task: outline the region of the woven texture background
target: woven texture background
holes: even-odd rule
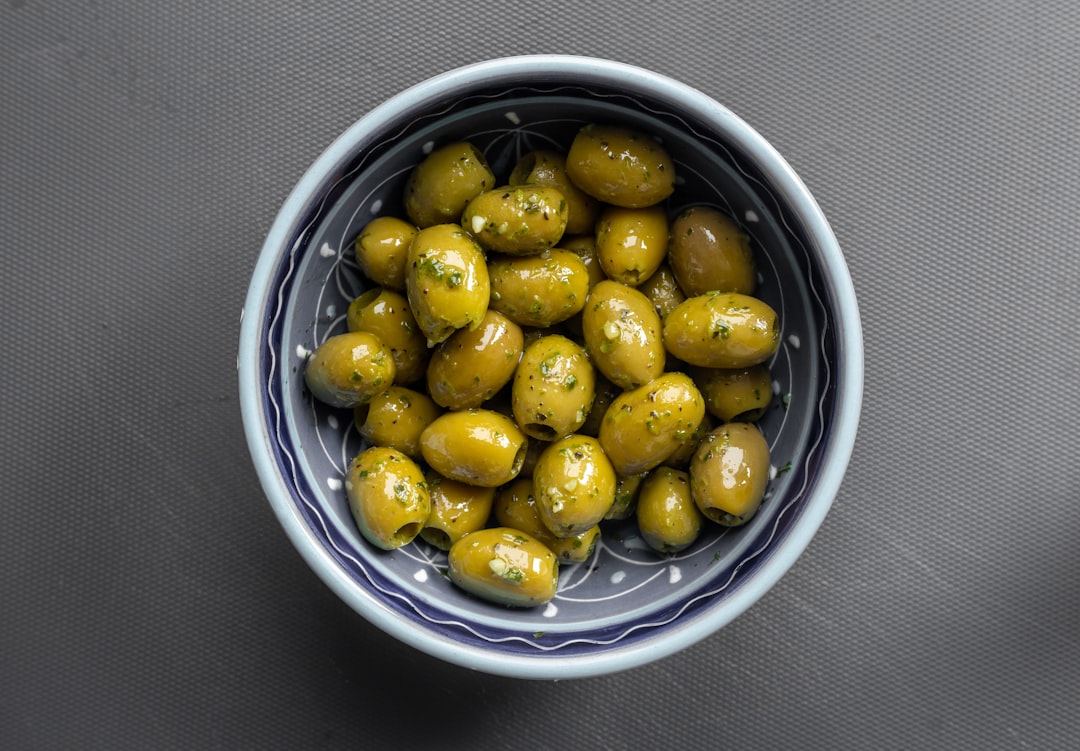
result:
[[[1080,380],[1080,146],[1080,5],[1072,1],[773,2],[471,2],[167,3],[7,0],[0,6],[0,350],[5,354],[0,509],[0,748],[18,749],[557,748],[1063,749],[1080,747]],[[603,679],[527,684],[476,674],[433,661],[377,632],[327,591],[290,547],[259,489],[243,440],[236,390],[235,349],[248,276],[277,209],[305,168],[336,135],[388,95],[448,68],[498,55],[560,51],[614,58],[677,77],[717,98],[770,138],[815,192],[846,253],[862,308],[867,364],[862,426],[848,477],[821,531],[799,562],[769,595],[720,633],[665,661]]]

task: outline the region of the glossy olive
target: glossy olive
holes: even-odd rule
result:
[[[597,369],[613,383],[625,389],[634,387],[651,381],[663,372],[666,359],[661,333],[661,322],[651,302],[638,290],[618,282],[607,280],[596,285],[589,293],[582,315],[582,327],[585,346]]]
[[[773,397],[772,382],[770,371],[764,363],[746,368],[693,368],[690,373],[701,390],[708,412],[722,421],[726,422],[735,420],[752,422],[762,418]]]
[[[767,442],[758,428],[751,423],[726,423],[714,429],[702,439],[690,465],[691,489],[693,498],[700,511],[710,520],[726,526],[739,526],[750,520],[760,507],[769,481],[770,471],[770,454]]]
[[[530,607],[546,603],[553,598],[557,590],[559,566],[555,554],[540,542],[526,533],[506,527],[492,527],[470,533],[453,544],[448,555],[448,576],[453,583],[474,595],[502,605]]]
[[[549,441],[577,431],[585,421],[593,403],[595,384],[595,371],[583,347],[564,336],[555,334],[542,337],[531,344],[524,352],[513,378],[512,393],[512,410],[518,426],[530,437]]]
[[[404,193],[404,209],[409,219],[421,228],[449,222],[458,222],[467,203],[480,193],[495,187],[495,177],[483,154],[473,145],[467,142],[453,142],[436,149],[426,156],[413,170],[408,177]]]
[[[638,208],[656,204],[668,197],[674,191],[675,169],[670,157],[662,145],[650,136],[631,129],[612,125],[592,124],[584,127],[577,133],[569,148],[566,159],[567,174],[577,186],[600,201],[621,207]]]
[[[422,539],[437,548],[446,551],[458,540],[470,533],[485,527],[490,517],[496,490],[492,488],[478,487],[447,478],[433,471],[428,471],[425,476],[431,504],[430,514],[419,534]]]
[[[358,432],[372,444],[394,448],[414,459],[421,457],[419,440],[423,430],[443,412],[428,395],[402,386],[391,386],[372,398],[368,404],[365,417],[358,425]]]
[[[599,209],[599,202],[576,186],[570,179],[566,171],[565,157],[556,151],[546,150],[537,150],[525,154],[514,167],[509,178],[509,183],[514,186],[529,184],[552,187],[558,190],[563,196],[566,202],[566,223],[565,232],[569,234],[592,232]]]
[[[501,186],[482,193],[468,203],[461,216],[461,225],[470,231],[482,246],[491,251],[514,255],[529,255],[555,246],[564,234],[567,220],[567,206],[563,195],[557,188],[538,185]]]
[[[421,434],[420,443],[423,457],[431,468],[448,478],[483,487],[496,487],[513,479],[520,471],[527,449],[527,437],[508,416],[486,409],[447,412],[436,419]]]
[[[510,382],[522,353],[523,345],[523,333],[518,325],[499,312],[489,309],[475,329],[463,328],[456,331],[432,351],[426,374],[426,381],[429,394],[440,406],[457,410],[477,407],[491,398]]]
[[[315,398],[334,407],[350,408],[368,402],[375,395],[393,383],[397,371],[391,352],[376,335],[366,332],[349,332],[329,337],[318,346],[307,362],[304,371],[305,385]]]
[[[690,440],[705,414],[704,400],[694,382],[685,373],[665,373],[648,383],[627,391],[615,399],[608,408],[597,438],[619,475],[631,475],[643,472],[660,465],[681,446]]]
[[[617,475],[615,498],[611,508],[605,516],[605,520],[620,520],[630,518],[634,513],[637,504],[639,492],[643,482],[648,475],[647,471],[630,475]]]
[[[419,325],[430,344],[436,344],[445,340],[456,330],[463,328],[475,328],[487,312],[490,295],[490,281],[484,252],[458,224],[440,224],[420,230],[410,245],[406,284],[408,300]]]
[[[689,298],[670,312],[663,322],[663,344],[671,355],[692,365],[717,368],[746,368],[766,361],[777,351],[780,337],[780,323],[777,313],[765,302],[757,298],[736,293],[710,293]]]
[[[354,244],[354,252],[359,268],[365,276],[377,285],[400,291],[405,290],[405,275],[409,245],[418,230],[415,226],[405,220],[392,216],[382,216],[374,219],[363,227]]]
[[[375,334],[391,352],[396,368],[395,383],[407,385],[422,379],[426,371],[429,354],[426,338],[419,326],[404,295],[397,291],[384,288],[374,288],[363,293],[352,301],[347,309],[347,326],[350,331],[365,331]]]
[[[563,249],[553,249],[523,257],[503,256],[491,256],[488,267],[491,289],[490,307],[502,313],[520,325],[530,327],[548,327],[561,323],[582,310],[589,291],[588,271],[584,263],[576,253]]]
[[[602,210],[596,225],[596,252],[598,260],[607,277],[631,286],[636,287],[652,276],[664,261],[668,246],[668,222],[664,210],[659,206],[631,209],[609,205]]]
[[[690,297],[715,291],[753,294],[756,284],[756,265],[749,237],[729,216],[712,207],[698,206],[686,210],[672,221],[668,259],[674,274],[684,292]]]
[[[616,482],[615,471],[596,438],[577,434],[571,434],[551,443],[538,459],[533,475],[535,503],[545,525],[556,537],[570,537],[588,529],[602,521],[614,502]]]
[[[401,452],[391,448],[374,446],[365,450],[352,460],[346,475],[345,487],[351,513],[361,534],[372,544],[382,549],[392,550],[410,542],[419,534],[430,513],[430,501],[424,475],[418,464]]]
[[[637,287],[652,303],[662,322],[673,309],[686,300],[686,296],[678,284],[669,265],[664,262],[650,277]]]
[[[583,235],[564,236],[557,248],[573,251],[582,261],[585,265],[588,275],[589,282],[588,286],[589,290],[598,283],[606,279],[606,275],[601,267],[597,257],[595,232],[590,227],[590,234]]]
[[[600,525],[595,525],[577,534],[563,538],[555,537],[542,521],[535,503],[532,477],[520,477],[499,489],[494,502],[492,516],[494,524],[520,530],[533,536],[556,554],[560,561],[566,563],[579,563],[588,559],[592,554],[601,535]]]
[[[692,434],[689,440],[677,449],[662,464],[666,466],[677,469],[687,470],[695,452],[702,439],[716,426],[716,422],[707,410],[702,421]]]
[[[689,476],[687,472],[661,466],[648,476],[639,493],[636,515],[639,532],[647,544],[656,551],[667,554],[678,552],[688,547],[699,537],[704,524],[704,517],[693,501]]]

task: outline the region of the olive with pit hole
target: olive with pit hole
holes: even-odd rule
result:
[[[424,475],[418,464],[401,452],[388,447],[371,446],[353,459],[346,474],[345,487],[350,510],[361,534],[376,547],[386,550],[392,550],[410,542],[419,534],[430,513],[430,501]]]
[[[527,451],[528,439],[511,418],[495,411],[483,409],[446,412],[429,424],[420,437],[421,453],[428,465],[443,476],[469,484],[484,487],[496,487],[510,481],[519,473]]]
[[[707,519],[725,526],[740,526],[749,521],[757,512],[764,497],[770,477],[770,452],[767,442],[759,429],[752,423],[726,423],[707,434],[700,443],[690,464],[691,491],[695,503]]]

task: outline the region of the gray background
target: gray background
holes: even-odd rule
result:
[[[0,523],[0,748],[469,748],[1076,748],[1080,743],[1080,425],[1078,315],[1080,203],[1080,4],[1048,1],[634,2],[275,2],[163,3],[6,0],[0,8],[0,351],[4,358]],[[258,250],[279,206],[304,169],[337,134],[387,96],[446,68],[491,57],[526,52],[567,52],[614,58],[675,76],[717,98],[772,140],[816,194],[847,256],[862,310],[867,360],[865,407],[850,472],[818,536],[780,585],[731,625],[674,658],[610,677],[554,683],[515,682],[447,666],[390,640],[344,606],[311,574],[286,540],[257,484],[242,437],[234,369],[240,310]]]

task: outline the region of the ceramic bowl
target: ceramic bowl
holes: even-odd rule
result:
[[[613,673],[666,657],[716,632],[760,598],[790,568],[822,523],[845,473],[856,431],[862,391],[862,341],[856,300],[841,250],[816,202],[788,164],[760,135],[725,107],[691,87],[652,72],[605,60],[557,56],[525,56],[489,61],[454,70],[415,85],[374,108],[336,139],[304,174],[280,210],[258,258],[243,311],[238,364],[243,419],[251,456],[268,500],[293,544],[321,579],[359,614],[392,636],[441,660],[494,674],[537,679],[561,679]],[[347,304],[365,288],[351,252],[360,228],[375,216],[401,213],[402,186],[411,168],[436,146],[456,139],[474,142],[503,180],[518,157],[533,148],[565,149],[578,128],[593,122],[618,123],[661,138],[676,166],[679,183],[667,208],[673,214],[688,204],[713,204],[728,212],[748,232],[759,263],[758,295],[778,311],[782,325],[781,346],[769,364],[774,382],[774,403],[760,424],[771,448],[772,476],[763,505],[750,524],[737,528],[710,527],[691,548],[675,555],[657,555],[643,543],[632,520],[607,529],[593,557],[586,563],[562,566],[557,596],[546,606],[514,610],[477,599],[456,588],[445,575],[446,554],[419,541],[387,553],[367,545],[350,516],[342,480],[348,463],[364,446],[349,413],[315,403],[303,386],[305,359],[326,336],[344,331]]]

